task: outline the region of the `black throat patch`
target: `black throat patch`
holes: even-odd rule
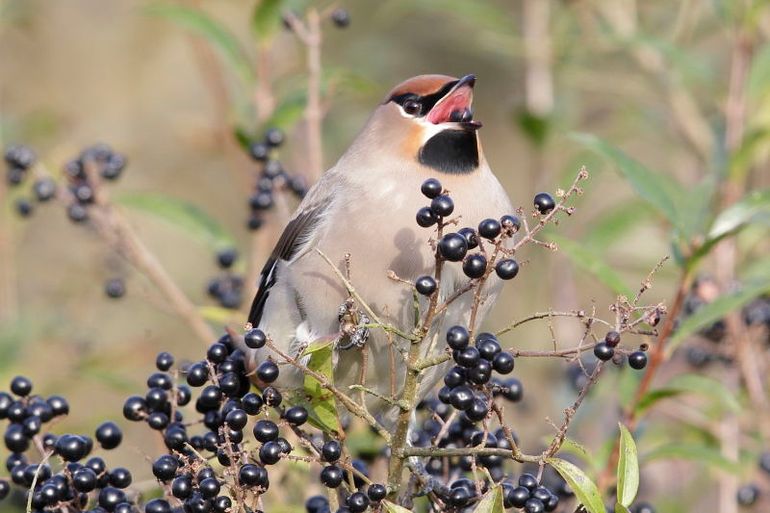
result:
[[[463,174],[473,172],[479,165],[477,138],[475,130],[461,130],[449,129],[438,133],[428,140],[418,153],[419,163],[445,173],[456,174]]]

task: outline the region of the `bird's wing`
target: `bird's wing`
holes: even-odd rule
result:
[[[269,296],[270,290],[275,284],[278,278],[278,265],[281,261],[288,262],[300,257],[310,248],[324,213],[328,211],[331,200],[331,194],[319,194],[321,187],[314,187],[295,215],[285,228],[274,249],[261,272],[258,291],[253,301],[248,319],[252,326],[257,327],[261,320],[266,302]]]

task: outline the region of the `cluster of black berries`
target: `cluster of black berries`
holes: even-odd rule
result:
[[[100,143],[89,147],[82,151],[78,157],[67,162],[64,167],[64,173],[68,181],[68,187],[71,197],[71,201],[67,208],[68,217],[74,222],[79,223],[88,220],[88,209],[95,201],[94,185],[91,181],[90,174],[92,170],[100,175],[103,179],[112,181],[118,179],[124,170],[126,163],[126,158],[121,154],[114,152],[110,146]]]
[[[14,145],[7,149],[4,156],[7,166],[7,183],[11,186],[18,186],[24,181],[30,169],[34,166],[36,159],[35,152],[27,146],[23,145]],[[45,202],[53,198],[56,192],[56,184],[50,177],[40,177],[35,180],[32,186],[32,193],[38,202]],[[18,214],[22,217],[28,217],[34,212],[34,205],[32,201],[25,197],[18,197],[15,203],[15,207]]]
[[[237,260],[238,254],[236,250],[231,248],[219,251],[216,256],[217,264],[223,273],[210,280],[207,289],[208,295],[214,299],[221,307],[231,309],[238,309],[242,303],[243,299],[243,288],[244,282],[243,277],[233,271],[233,266]]]
[[[352,477],[353,485],[357,491],[345,496],[345,505],[337,513],[361,513],[365,511],[371,506],[375,506],[387,496],[387,489],[384,485],[377,483],[366,485],[365,481],[358,475],[354,473]],[[320,472],[320,481],[325,487],[334,489],[340,487],[345,482],[350,482],[351,477],[347,471],[342,469],[338,464],[342,457],[342,446],[337,440],[328,440],[321,445],[320,452],[323,462],[327,463]],[[308,513],[330,513],[330,507],[326,498],[321,496],[309,498],[305,505]],[[354,460],[350,463],[361,474],[368,477],[368,470],[366,464],[361,460]]]
[[[491,333],[482,333],[477,336],[472,344],[467,330],[461,326],[453,326],[446,332],[446,339],[456,365],[449,369],[444,377],[444,386],[438,391],[438,398],[442,403],[450,405],[461,412],[472,422],[477,422],[485,418],[489,410],[490,395],[501,395],[513,401],[520,401],[522,388],[519,381],[514,379],[503,381],[491,379],[493,371],[503,375],[509,374],[514,369],[514,357],[509,353],[502,350],[496,338]]]
[[[607,361],[612,359],[616,354],[616,349],[622,340],[619,332],[612,330],[607,333],[604,339],[596,344],[593,351],[595,356],[602,361]],[[640,350],[628,353],[628,363],[631,368],[638,370],[645,368],[648,360],[647,355],[644,351]]]
[[[462,268],[465,275],[472,279],[486,277],[490,263],[481,239],[486,239],[491,245],[500,245],[504,239],[512,237],[521,227],[521,220],[513,215],[506,215],[499,219],[486,219],[480,222],[477,228],[465,227],[456,232],[444,234],[437,244],[437,255],[449,262],[462,262]],[[454,212],[454,202],[438,180],[432,178],[425,181],[421,187],[422,194],[431,200],[430,205],[419,209],[416,215],[416,221],[419,226],[426,228],[437,225],[444,227],[444,220]],[[505,280],[513,279],[518,273],[519,266],[515,259],[506,258],[491,263],[498,277]],[[435,279],[430,276],[420,276],[414,284],[420,294],[430,296],[436,291],[437,285]],[[468,252],[478,248],[479,252],[473,253]]]
[[[263,224],[263,213],[274,205],[274,194],[277,190],[288,189],[300,199],[304,197],[307,191],[307,186],[303,178],[298,175],[291,176],[285,171],[281,162],[273,155],[276,149],[284,143],[284,135],[282,131],[276,128],[267,129],[264,140],[251,143],[249,150],[250,156],[259,163],[260,167],[254,191],[249,200],[249,204],[251,213],[247,225],[250,230],[258,230]]]
[[[32,393],[32,381],[19,375],[10,382],[10,393],[0,391],[0,420],[8,420],[4,435],[4,443],[10,454],[5,461],[5,466],[13,483],[27,491],[27,497],[35,511],[85,511],[127,513],[135,511],[135,507],[124,491],[132,483],[132,475],[127,469],[120,467],[108,468],[102,457],[94,456],[86,459],[94,450],[94,438],[85,435],[69,434],[55,435],[44,430],[45,425],[70,413],[67,400],[59,396],[52,396],[45,399]],[[96,430],[95,438],[101,449],[110,450],[119,446],[124,435],[114,422],[103,422]],[[40,459],[46,454],[48,459],[39,463],[30,463],[26,452],[37,451]],[[9,495],[11,489],[8,481],[0,480],[0,500]]]

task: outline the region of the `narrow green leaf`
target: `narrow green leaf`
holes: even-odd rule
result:
[[[724,409],[734,412],[740,411],[741,406],[734,394],[721,382],[709,377],[697,374],[688,373],[675,376],[659,389],[655,389],[647,393],[640,401],[637,412],[643,412],[662,399],[673,397],[685,393],[696,394],[710,400]]]
[[[264,41],[270,38],[281,25],[282,21],[281,14],[283,0],[260,0],[255,7],[251,23],[253,32],[259,40]]]
[[[603,261],[601,257],[593,253],[584,245],[556,234],[552,234],[548,237],[558,244],[559,249],[576,265],[592,274],[606,286],[611,289],[614,293],[634,297],[631,289],[627,287],[620,276],[607,264]]]
[[[577,456],[587,464],[589,465],[593,464],[594,460],[588,450],[583,445],[568,437],[565,437],[559,452],[565,452]],[[548,439],[546,443],[551,442]]]
[[[308,374],[304,379],[304,386],[305,406],[308,411],[310,423],[327,433],[340,433],[341,429],[337,412],[336,402],[333,394],[321,386],[320,382]],[[315,342],[304,351],[303,356],[309,354],[310,358],[306,365],[311,370],[323,375],[328,382],[333,382],[333,345],[327,338],[320,341]]]
[[[216,249],[234,246],[234,241],[215,220],[192,203],[176,198],[157,193],[134,193],[122,195],[116,198],[117,203],[130,209],[151,215],[181,229],[198,240]]]
[[[578,500],[586,509],[590,513],[606,513],[604,505],[600,494],[595,484],[584,474],[582,470],[568,461],[557,458],[549,458],[545,461],[552,466],[565,480],[575,494]]]
[[[263,128],[266,129],[269,127],[279,128],[286,131],[293,127],[303,116],[307,100],[307,93],[304,89],[287,94],[281,101],[274,111],[270,118],[264,123]]]
[[[619,423],[620,433],[619,458],[617,469],[617,492],[618,502],[622,505],[627,507],[631,505],[637,494],[639,485],[639,466],[636,446],[632,435],[624,425]]]
[[[743,199],[721,212],[714,221],[709,231],[708,236],[709,239],[717,239],[736,231],[740,229],[747,224],[759,222],[770,223],[770,189],[749,192]]]
[[[684,443],[673,443],[660,446],[647,453],[642,456],[642,461],[647,462],[664,459],[681,459],[690,460],[717,468],[731,473],[738,474],[741,470],[738,462],[731,461],[723,456],[718,448],[714,447]]]
[[[616,503],[614,510],[615,513],[630,513],[628,509],[626,507],[619,503]]]
[[[740,308],[757,297],[770,292],[770,278],[756,283],[748,284],[738,291],[720,296],[712,302],[701,307],[681,323],[671,338],[667,348],[669,354],[690,335],[722,318],[728,313]]]
[[[681,222],[681,218],[676,206],[676,202],[687,194],[683,187],[668,176],[654,172],[605,141],[595,136],[587,134],[574,134],[573,138],[587,147],[611,160],[617,167],[622,176],[626,179],[638,195],[652,206],[683,234],[687,235]]]
[[[498,485],[493,488],[486,493],[479,502],[473,512],[474,513],[504,513],[502,487]]]
[[[254,77],[250,62],[234,35],[220,23],[201,10],[177,4],[154,3],[145,8],[148,14],[166,18],[189,30],[205,38],[221,55],[243,81],[245,85],[251,85],[254,81]]]
[[[386,500],[387,501],[382,501],[382,504],[386,513],[412,513],[412,511],[408,509]]]

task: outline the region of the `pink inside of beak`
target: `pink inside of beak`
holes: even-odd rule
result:
[[[463,85],[454,91],[447,97],[444,98],[431,109],[427,116],[427,120],[434,124],[444,123],[449,121],[453,112],[457,111],[461,112],[471,108],[473,88],[469,85]]]

